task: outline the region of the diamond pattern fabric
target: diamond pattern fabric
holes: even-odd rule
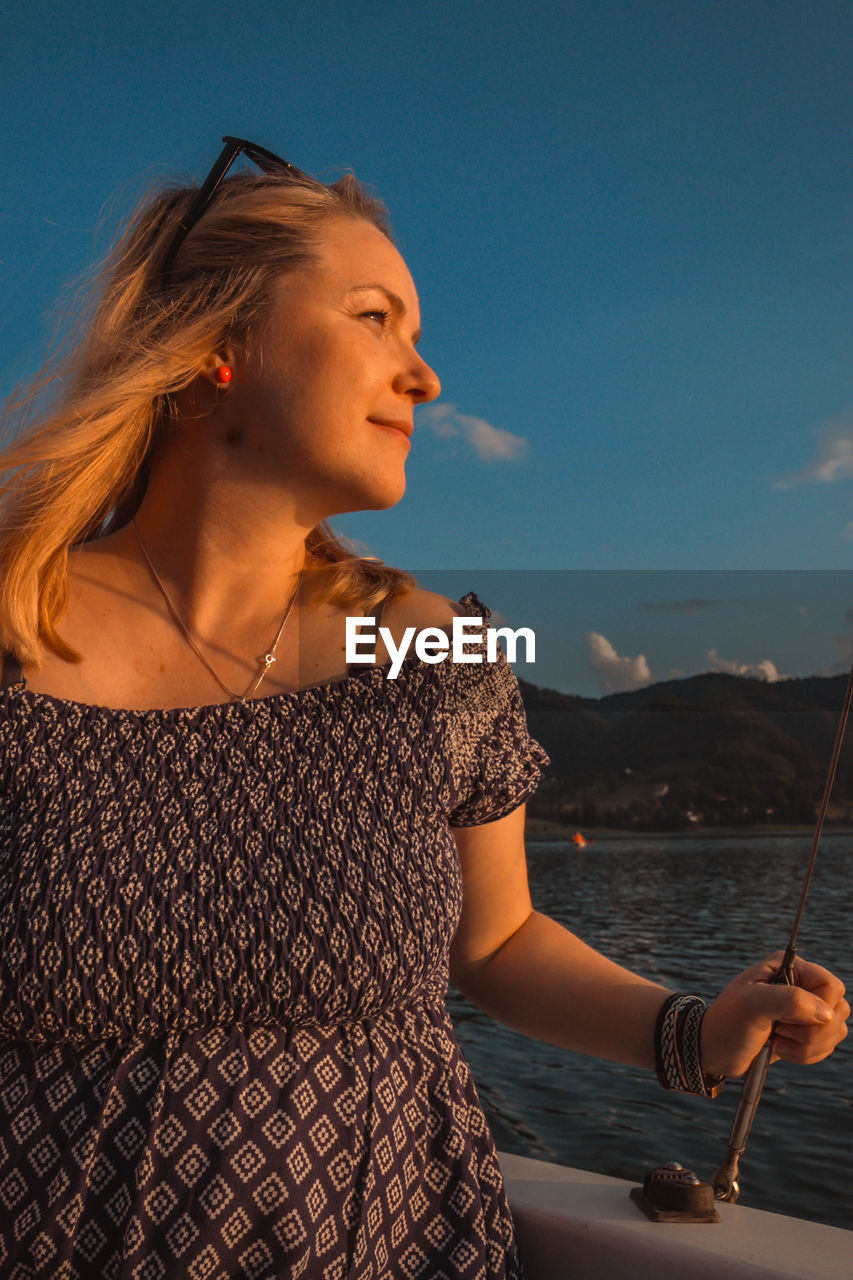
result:
[[[516,808],[532,791],[548,758],[528,736],[517,683],[501,656],[497,663],[432,665],[408,657],[395,681],[380,667],[364,667],[338,682],[257,700],[172,711],[131,712],[62,701],[15,686],[0,691],[0,1273],[11,1280],[153,1280],[180,1275],[188,1280],[482,1280],[520,1275],[512,1226],[491,1136],[445,1009],[449,946],[460,911],[461,889],[452,827],[490,822]],[[459,611],[489,620],[477,597],[467,596]]]

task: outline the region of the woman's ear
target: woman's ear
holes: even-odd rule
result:
[[[235,347],[226,346],[213,353],[203,361],[199,371],[200,375],[219,389],[226,388],[233,378],[238,354]]]

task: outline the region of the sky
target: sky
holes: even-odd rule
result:
[[[534,660],[519,633],[514,668],[518,675],[538,685],[588,697],[598,697],[707,672],[721,672],[770,682],[814,675],[837,676],[848,672],[853,658],[853,572],[836,570],[490,570],[476,574],[477,597],[493,614],[489,624],[521,632],[522,627],[534,632]],[[457,599],[470,589],[471,571],[446,570],[423,574],[424,585]]]
[[[822,609],[789,598],[785,632],[780,614],[764,633],[753,610],[730,606],[743,631],[723,632],[722,619],[746,578],[710,584],[701,574],[796,571],[847,570],[853,553],[853,79],[853,6],[834,0],[599,0],[595,3],[466,0],[223,4],[11,2],[0,52],[4,194],[0,207],[0,392],[35,370],[76,283],[104,253],[139,196],[165,178],[203,178],[226,132],[253,139],[327,181],[351,169],[383,198],[419,291],[424,329],[421,350],[443,379],[442,398],[419,411],[404,501],[390,512],[347,515],[338,526],[369,552],[436,582],[444,577],[479,595],[524,625],[554,596],[552,631],[581,656],[560,687],[602,692],[608,682],[652,676],[707,669],[717,660],[795,675],[834,668],[850,626],[844,574],[815,579]],[[646,587],[665,583],[669,602],[715,598],[714,607],[643,609]]]

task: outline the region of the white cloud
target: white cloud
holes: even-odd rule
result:
[[[772,683],[788,679],[788,677],[780,673],[774,663],[767,658],[755,664],[741,663],[735,660],[727,660],[719,657],[716,649],[711,649],[707,655],[712,671],[738,676],[748,677]]]
[[[640,654],[633,658],[619,655],[611,643],[602,634],[591,632],[586,637],[589,650],[590,665],[596,673],[603,693],[626,692],[645,686],[652,682],[652,675],[647,661],[644,655]]]
[[[483,419],[460,413],[453,404],[441,403],[419,410],[417,421],[426,423],[441,438],[462,437],[479,459],[487,462],[504,461],[516,461],[526,453],[529,444],[526,439],[495,427]]]
[[[853,478],[853,422],[847,419],[836,422],[827,427],[818,440],[814,458],[803,470],[776,481],[776,487],[787,490],[802,484],[817,483],[834,483]]]

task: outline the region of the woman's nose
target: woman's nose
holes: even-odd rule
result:
[[[434,400],[440,395],[441,385],[437,374],[426,361],[416,355],[413,363],[407,371],[399,377],[404,384],[401,389],[418,403],[427,403]]]

